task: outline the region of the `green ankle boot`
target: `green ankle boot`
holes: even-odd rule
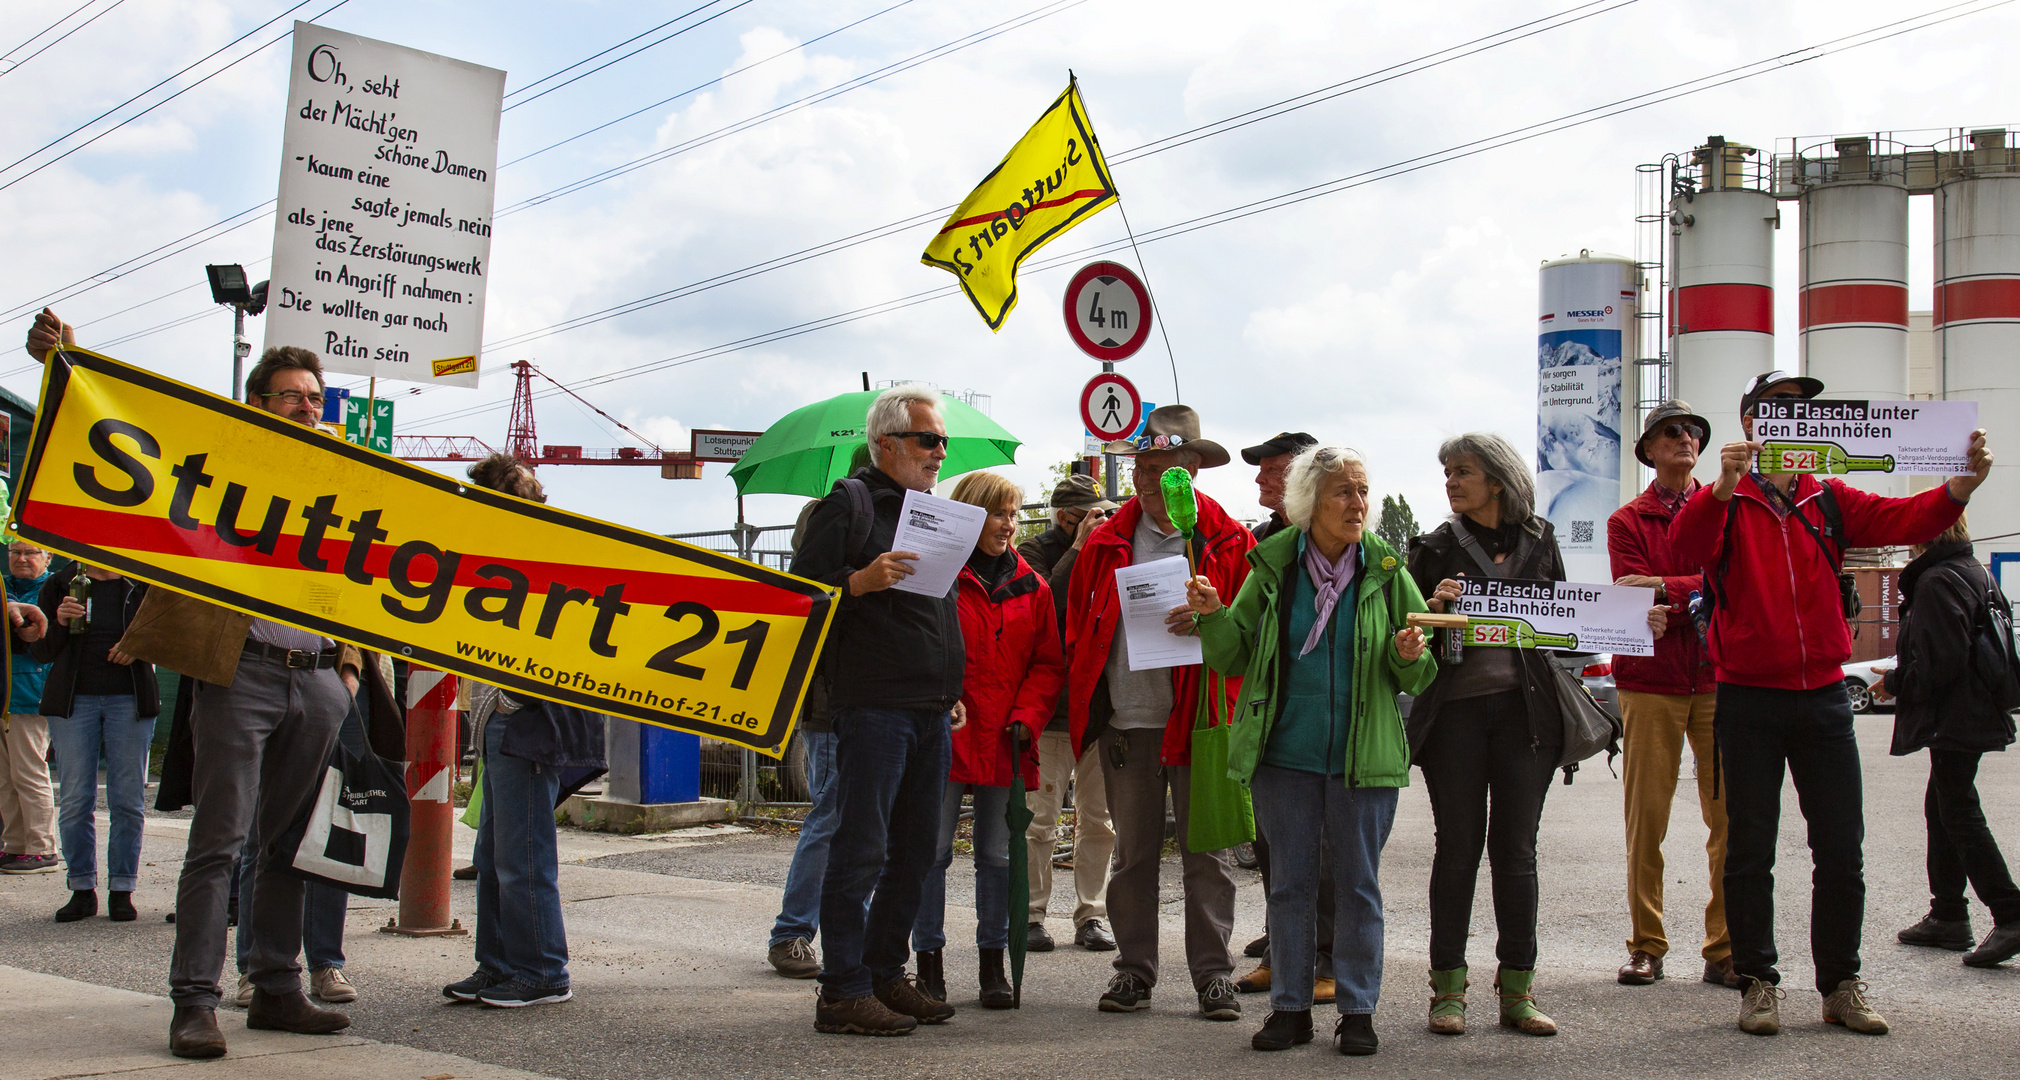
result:
[[[1446,971],[1430,970],[1430,985],[1434,992],[1430,1003],[1429,1030],[1434,1033],[1450,1035],[1463,1034],[1465,1030],[1466,990],[1469,985],[1466,967]]]
[[[1537,1009],[1533,992],[1534,970],[1520,971],[1503,967],[1498,970],[1495,984],[1500,1000],[1500,1024],[1528,1035],[1539,1036],[1553,1036],[1558,1032],[1554,1020]]]

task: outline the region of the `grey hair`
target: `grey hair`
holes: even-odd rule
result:
[[[1327,478],[1346,469],[1349,464],[1359,464],[1366,475],[1366,464],[1357,451],[1342,445],[1314,445],[1299,452],[1288,467],[1285,478],[1284,513],[1291,524],[1301,531],[1309,531],[1313,514],[1320,499],[1321,489]]]
[[[1523,523],[1535,515],[1534,477],[1520,455],[1506,439],[1496,434],[1474,432],[1452,437],[1441,444],[1437,454],[1440,465],[1448,465],[1453,458],[1462,455],[1470,455],[1478,461],[1487,478],[1501,486],[1502,520]]]
[[[915,403],[928,405],[937,413],[941,410],[940,395],[933,388],[921,383],[914,382],[895,385],[882,392],[874,401],[868,411],[865,434],[871,457],[872,463],[880,463],[881,457],[878,442],[880,436],[911,429],[910,406]]]

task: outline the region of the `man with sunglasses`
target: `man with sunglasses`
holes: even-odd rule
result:
[[[1764,474],[1755,467],[1754,415],[1760,400],[1814,397],[1824,389],[1820,380],[1773,371],[1755,378],[1740,402],[1744,440],[1724,444],[1717,482],[1692,494],[1670,528],[1675,556],[1702,569],[1719,598],[1707,634],[1717,682],[1715,745],[1729,821],[1724,882],[1734,970],[1744,990],[1738,1025],[1749,1034],[1774,1035],[1780,1028],[1773,903],[1773,874],[1785,771],[1795,783],[1813,857],[1811,947],[1824,1021],[1867,1034],[1886,1034],[1888,1025],[1866,999],[1859,950],[1864,911],[1862,776],[1842,666],[1850,657],[1851,638],[1838,579],[1845,548],[1924,544],[1953,524],[1993,464],[1981,428],[1969,443],[1969,472],[1910,498],[1887,498],[1805,474]]]
[[[1616,976],[1621,985],[1648,985],[1663,977],[1663,959],[1670,946],[1663,927],[1664,842],[1686,739],[1698,763],[1698,803],[1710,833],[1707,845],[1711,899],[1705,910],[1704,982],[1734,986],[1724,905],[1723,882],[1727,824],[1724,804],[1713,788],[1712,747],[1716,687],[1710,660],[1687,612],[1690,598],[1701,591],[1701,572],[1675,555],[1667,533],[1674,518],[1701,485],[1691,475],[1708,441],[1709,423],[1682,401],[1666,401],[1650,410],[1634,450],[1637,459],[1657,472],[1647,489],[1609,517],[1607,538],[1616,585],[1654,588],[1664,628],[1657,632],[1654,656],[1615,655],[1612,666],[1625,728],[1622,767],[1627,853],[1627,891],[1631,928],[1628,959]]]

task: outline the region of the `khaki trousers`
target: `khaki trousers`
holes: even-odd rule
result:
[[[1670,948],[1663,927],[1664,843],[1677,786],[1683,745],[1687,737],[1697,761],[1698,802],[1709,835],[1706,846],[1710,888],[1701,953],[1708,962],[1728,958],[1732,950],[1724,906],[1724,875],[1727,846],[1727,809],[1723,798],[1714,798],[1713,734],[1716,694],[1670,695],[1621,690],[1619,696],[1624,725],[1623,770],[1629,905],[1633,933],[1626,945],[1661,959]]]
[[[1093,919],[1107,919],[1106,895],[1115,840],[1097,748],[1092,746],[1075,761],[1070,731],[1046,731],[1039,739],[1040,767],[1039,789],[1029,797],[1033,820],[1027,831],[1030,900],[1028,922],[1042,922],[1046,916],[1053,887],[1052,855],[1058,822],[1070,775],[1076,812],[1073,841],[1073,871],[1077,900],[1072,919],[1076,929]]]
[[[48,759],[49,735],[47,719],[35,714],[6,713],[0,744],[0,823],[0,845],[8,855],[52,855],[56,853],[56,814]]]

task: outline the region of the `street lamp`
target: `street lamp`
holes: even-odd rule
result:
[[[214,303],[233,306],[234,312],[234,336],[231,393],[234,400],[242,400],[242,364],[251,351],[251,344],[244,334],[244,320],[247,315],[260,315],[266,305],[269,282],[265,281],[249,286],[243,266],[236,264],[216,264],[205,266]]]

